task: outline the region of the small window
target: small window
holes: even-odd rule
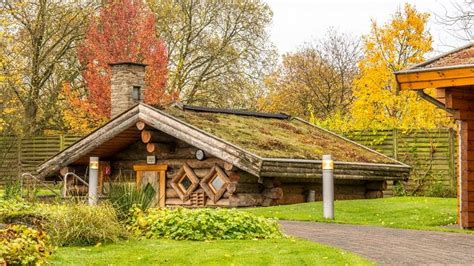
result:
[[[213,180],[210,184],[212,185],[211,188],[213,188],[214,193],[216,193],[221,189],[224,184],[224,183],[219,175],[216,175]]]
[[[136,102],[142,101],[141,100],[141,87],[139,86],[133,86],[132,95],[132,99]]]

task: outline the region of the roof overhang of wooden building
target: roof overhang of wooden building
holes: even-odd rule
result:
[[[449,112],[456,119],[460,121],[459,126],[459,141],[460,145],[459,156],[459,178],[458,178],[460,206],[460,225],[464,228],[474,228],[474,42],[467,45],[436,57],[402,71],[395,73],[398,84],[401,89],[412,90],[416,90],[420,96],[435,105]],[[425,89],[436,89],[435,95],[429,95],[423,91]]]
[[[321,160],[313,159],[277,158],[270,158],[259,155],[228,140],[217,136],[163,110],[144,104],[138,104],[110,121],[63,151],[57,154],[38,167],[39,176],[43,177],[59,171],[62,167],[85,160],[90,156],[106,157],[123,149],[139,139],[139,132],[135,126],[138,121],[142,121],[149,126],[187,143],[235,166],[240,169],[258,177],[280,177],[300,179],[315,178],[321,178]],[[407,180],[411,167],[368,148],[328,131],[310,124],[298,118],[293,118],[280,114],[273,115],[240,111],[232,113],[221,111],[217,109],[205,109],[193,107],[188,107],[189,112],[217,113],[221,115],[239,116],[241,120],[243,116],[258,119],[278,119],[287,121],[291,119],[305,127],[313,128],[354,148],[372,155],[382,162],[335,161],[335,174],[337,179],[372,180]],[[210,118],[210,125],[216,122]]]

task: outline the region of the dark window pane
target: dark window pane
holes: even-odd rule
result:
[[[187,191],[189,188],[192,184],[192,183],[188,177],[186,175],[181,181],[180,183]]]
[[[140,90],[141,88],[138,86],[134,86],[132,92],[132,97],[134,101],[140,101],[140,93],[141,95]]]

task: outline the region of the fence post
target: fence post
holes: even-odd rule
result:
[[[17,147],[17,163],[18,177],[20,177],[22,173],[21,153],[22,149],[22,137],[18,138]]]
[[[392,130],[393,144],[393,158],[396,160],[398,160],[398,129],[394,129]]]
[[[453,129],[451,127],[449,130],[449,156],[449,169],[451,178],[450,179],[450,184],[452,188],[454,184],[455,184],[457,179],[457,175],[455,165],[456,156],[455,155],[455,149],[456,135]]]
[[[64,134],[60,134],[59,137],[59,151],[60,151],[64,150],[65,146],[65,141]]]

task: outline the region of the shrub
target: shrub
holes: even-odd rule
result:
[[[197,209],[193,210],[181,208],[173,209],[150,209],[146,213],[137,208],[132,211],[129,223],[128,228],[132,233],[149,238],[161,238],[179,240],[208,240],[231,239],[265,239],[280,238],[283,236],[279,229],[278,223],[274,220],[255,216],[249,213],[235,210],[236,209]]]
[[[6,199],[20,198],[22,196],[21,189],[21,184],[18,180],[10,179],[5,183],[3,198]]]
[[[143,189],[138,189],[136,184],[130,183],[111,183],[108,194],[109,201],[111,202],[113,207],[116,209],[117,215],[121,220],[126,218],[130,210],[134,206],[136,206],[145,212],[151,204],[155,195],[155,191],[151,185],[147,186]]]
[[[110,204],[102,204],[98,206],[88,206],[82,203],[72,203],[61,205],[52,205],[40,204],[32,205],[20,200],[12,200],[4,201],[0,200],[0,222],[25,225],[37,229],[46,231],[51,238],[53,244],[58,246],[81,245],[92,245],[101,242],[114,242],[123,237],[127,237],[123,227],[119,222],[114,209]]]
[[[9,223],[8,220],[12,218],[10,217],[20,216],[24,214],[29,214],[34,213],[34,210],[33,205],[25,201],[20,198],[16,199],[0,199],[0,223]]]
[[[441,197],[445,198],[452,197],[456,197],[456,192],[457,194],[456,187],[454,186],[445,186],[442,181],[434,181],[429,187],[425,194],[426,196],[431,197]]]
[[[110,204],[102,204],[98,206],[88,206],[84,204],[67,204],[63,205],[57,205],[45,206],[41,209],[41,213],[47,217],[47,221],[42,225],[51,237],[53,243],[58,246],[81,245],[93,245],[99,243],[115,242],[122,238],[126,237],[122,226],[119,222],[114,209]]]
[[[0,229],[0,256],[6,264],[11,265],[19,264],[24,265],[30,265],[34,264],[38,265],[44,263],[46,259],[51,253],[54,248],[50,245],[49,238],[45,232],[36,230],[22,225],[9,225],[4,229]]]

